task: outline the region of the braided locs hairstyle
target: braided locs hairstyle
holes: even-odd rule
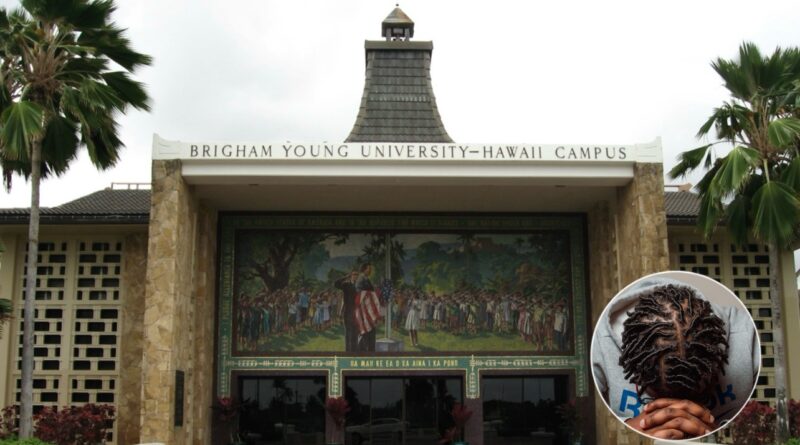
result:
[[[625,372],[625,378],[637,385],[639,397],[649,389],[651,396],[686,399],[705,404],[718,381],[728,360],[728,345],[724,321],[714,314],[709,303],[698,297],[691,287],[667,284],[643,292],[633,310],[628,312],[622,336],[622,351],[619,362]]]

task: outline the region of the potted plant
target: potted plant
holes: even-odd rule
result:
[[[333,421],[335,427],[327,443],[330,445],[340,445],[344,443],[344,436],[343,431],[347,414],[350,410],[349,404],[345,398],[339,397],[330,397],[326,399],[325,406],[326,411]]]
[[[451,415],[453,419],[454,426],[445,431],[439,443],[443,445],[447,444],[458,445],[469,445],[464,439],[464,430],[473,413],[472,411],[467,408],[462,404],[456,403],[451,410]]]
[[[230,445],[247,445],[239,433],[238,417],[239,411],[242,405],[235,402],[232,397],[217,397],[217,406],[212,407],[217,410],[220,422],[225,426],[230,436]]]

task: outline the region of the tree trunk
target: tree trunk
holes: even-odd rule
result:
[[[28,246],[26,268],[25,292],[23,322],[23,336],[21,390],[20,425],[19,437],[24,439],[32,437],[33,427],[32,409],[33,405],[34,337],[34,304],[35,300],[38,256],[39,216],[40,211],[39,206],[40,194],[39,189],[41,173],[41,161],[42,137],[36,137],[33,142],[31,161],[31,203],[29,225]]]
[[[781,268],[780,259],[780,250],[775,242],[768,244],[769,252],[770,298],[771,302],[774,357],[774,364],[777,410],[776,443],[783,444],[788,440],[789,432],[789,424],[786,394],[787,385],[785,371],[784,336],[782,314],[782,299],[779,280]]]

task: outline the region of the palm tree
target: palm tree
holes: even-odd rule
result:
[[[783,326],[779,285],[779,253],[790,248],[797,241],[796,230],[800,225],[800,107],[800,48],[777,49],[770,55],[764,57],[753,43],[742,43],[737,60],[716,59],[711,66],[722,78],[731,98],[715,110],[699,130],[698,138],[706,137],[714,128],[716,135],[715,142],[682,153],[678,158],[679,164],[668,173],[674,180],[702,167],[707,170],[697,185],[701,200],[698,224],[706,236],[710,236],[719,222],[724,220],[734,241],[742,245],[751,236],[766,243],[769,250],[770,296],[772,308],[773,334],[775,357],[775,378],[778,418],[776,436],[781,444],[787,440],[788,426]],[[734,147],[724,156],[717,154],[713,147],[720,142]]]
[[[114,165],[123,144],[117,134],[116,114],[131,107],[148,110],[148,97],[142,84],[131,79],[130,75],[137,67],[150,64],[150,57],[133,50],[123,31],[110,21],[115,8],[113,0],[21,0],[21,8],[10,11],[0,7],[0,156],[6,187],[10,187],[11,173],[22,174],[31,180],[31,201],[25,286],[20,429],[20,437],[30,437],[32,424],[33,324],[39,225],[39,182],[44,176],[64,173],[80,147],[85,147],[93,164],[100,169]]]

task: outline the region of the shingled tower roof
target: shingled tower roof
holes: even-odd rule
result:
[[[430,69],[433,46],[431,41],[397,40],[365,41],[366,68],[365,85],[358,115],[353,128],[345,142],[452,142],[441,120],[432,87]],[[384,23],[402,16],[404,25],[413,27],[413,21],[397,7],[389,16]]]

